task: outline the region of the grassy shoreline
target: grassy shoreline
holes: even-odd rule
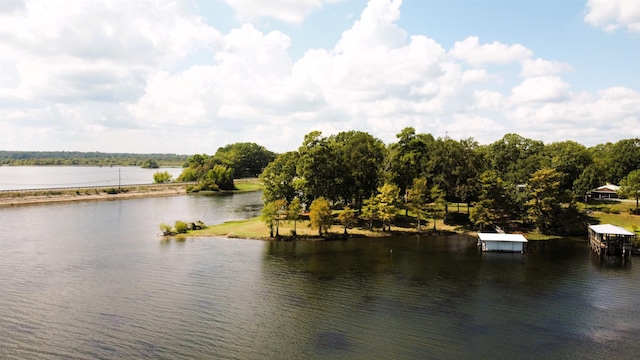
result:
[[[293,221],[281,221],[279,228],[279,237],[269,237],[269,229],[259,217],[249,219],[232,221],[208,226],[206,229],[190,231],[185,234],[173,235],[178,238],[195,237],[223,237],[271,241],[276,240],[323,240],[318,235],[317,230],[310,229],[308,220],[298,221],[296,225],[296,237],[291,236],[294,226]],[[436,221],[436,230],[433,230],[433,220],[422,226],[422,231],[418,232],[411,218],[399,216],[396,225],[392,226],[391,232],[382,232],[378,227],[372,231],[367,229],[367,225],[361,222],[357,227],[348,229],[348,237],[366,237],[373,238],[408,235],[428,235],[461,234],[475,236],[477,231],[463,225],[447,225],[441,220]],[[587,212],[593,224],[601,224],[610,223],[627,229],[640,235],[640,216],[630,214],[628,210],[634,207],[635,203],[627,201],[610,201],[587,205],[582,211]],[[563,236],[548,235],[537,232],[526,232],[522,234],[530,241],[549,240],[560,238]],[[340,225],[333,225],[330,229],[328,239],[336,239],[343,238],[344,227]],[[461,208],[460,212],[465,212],[466,208]]]

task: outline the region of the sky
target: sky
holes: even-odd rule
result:
[[[640,1],[636,0],[219,0],[0,0],[0,150],[27,151],[84,151],[145,153],[212,154],[220,147],[237,142],[254,142],[278,153],[297,149],[308,132],[319,130],[325,136],[351,130],[364,131],[390,144],[405,126],[438,138],[472,139],[488,145],[510,132],[547,143],[570,140],[589,146],[640,137]]]

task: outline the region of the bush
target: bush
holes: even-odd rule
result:
[[[105,190],[106,193],[111,195],[118,194],[119,192],[119,190],[114,188],[110,188]]]
[[[163,235],[170,235],[172,232],[172,228],[170,225],[163,223],[160,224],[160,229]]]
[[[178,219],[175,223],[174,227],[176,232],[180,234],[182,233],[186,233],[188,230],[188,225],[186,222],[179,220]]]

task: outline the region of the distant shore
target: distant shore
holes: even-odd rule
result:
[[[186,191],[187,184],[179,183],[172,183],[168,184],[158,184],[127,186],[123,186],[119,188],[85,188],[63,189],[29,190],[24,190],[6,191],[0,192],[0,207],[5,207],[65,202],[101,200],[126,199],[142,197],[179,195],[188,193]]]

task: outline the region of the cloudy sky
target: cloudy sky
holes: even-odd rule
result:
[[[410,125],[419,132],[459,139],[472,137],[484,145],[512,132],[547,143],[572,139],[588,146],[640,136],[640,0],[269,0],[0,0],[0,150],[50,150],[124,152],[214,153],[217,148],[235,142],[255,142],[279,153],[298,148],[305,134],[316,129],[328,135],[347,130],[362,130],[390,143],[401,129]]]

